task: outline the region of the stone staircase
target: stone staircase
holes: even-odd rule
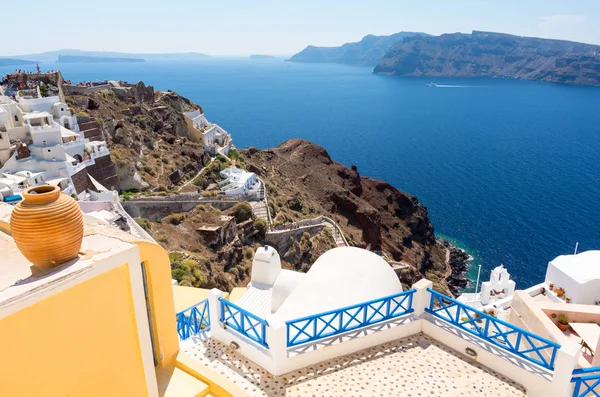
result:
[[[91,141],[102,141],[104,140],[101,132],[99,124],[95,121],[91,121],[87,122],[79,123],[79,128],[81,133],[87,138]]]

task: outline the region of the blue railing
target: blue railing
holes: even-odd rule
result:
[[[574,385],[572,397],[600,397],[600,367],[591,367],[589,368],[585,368],[575,369],[573,372],[573,377],[571,381]]]
[[[287,332],[287,346],[290,347],[336,335],[414,312],[412,304],[415,289],[355,305],[286,322]]]
[[[236,331],[240,334],[254,341],[267,348],[268,348],[266,341],[266,328],[268,325],[266,321],[236,305],[228,301],[223,298],[219,298],[221,309],[220,321],[226,326]]]
[[[197,333],[208,331],[210,327],[209,307],[207,299],[205,299],[197,304],[176,314],[177,332],[179,336],[180,340],[184,340]]]
[[[555,358],[560,345],[554,342],[541,337],[466,305],[434,290],[428,289],[431,294],[430,306],[425,311],[489,342],[516,355],[553,371]]]

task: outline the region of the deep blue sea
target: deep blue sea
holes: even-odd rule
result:
[[[548,261],[561,254],[572,253],[577,241],[581,250],[600,249],[600,88],[564,86],[537,82],[485,79],[408,78],[372,75],[372,68],[325,64],[288,63],[281,59],[263,60],[224,58],[192,63],[78,64],[42,64],[42,69],[60,69],[65,77],[74,81],[112,79],[133,82],[142,80],[158,89],[171,89],[202,105],[208,119],[219,124],[232,134],[236,147],[273,147],[292,137],[307,139],[324,146],[335,160],[347,165],[357,164],[360,174],[385,180],[414,195],[427,207],[437,234],[451,237],[475,257],[474,264],[483,263],[482,278],[487,279],[490,269],[500,264],[506,265],[521,289],[543,280]],[[428,87],[427,83],[436,83],[447,87]],[[3,67],[0,75],[15,68]],[[474,265],[470,275],[477,274]]]

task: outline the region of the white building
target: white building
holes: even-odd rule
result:
[[[110,155],[105,142],[90,142],[80,133],[77,118],[71,115],[69,107],[56,96],[43,98],[17,97],[17,102],[0,95],[0,171],[5,175],[20,175],[26,179],[10,186],[12,193],[17,194],[26,187],[50,183],[60,186],[64,194],[79,195],[86,193],[77,190],[72,177],[85,169],[86,167],[94,165],[97,158]]]
[[[545,282],[548,285],[552,284],[557,288],[563,288],[565,296],[570,298],[570,303],[593,305],[600,300],[600,250],[591,250],[572,255],[562,255],[549,262],[546,273]]]
[[[220,154],[228,156],[230,150],[232,145],[232,140],[229,133],[219,126],[208,121],[200,110],[196,110],[196,111],[184,113],[185,120],[190,134],[190,139],[195,142],[201,142],[205,150],[213,156]]]
[[[234,166],[230,166],[220,172],[221,177],[225,178],[223,181],[219,182],[219,186],[226,195],[258,195],[259,189],[259,183],[255,173],[245,171]]]

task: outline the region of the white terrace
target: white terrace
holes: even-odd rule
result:
[[[517,395],[567,397],[597,396],[600,381],[595,369],[576,370],[581,347],[574,343],[559,344],[477,310],[433,290],[431,281],[423,279],[404,292],[393,271],[377,255],[357,248],[342,247],[327,251],[304,276],[281,269],[277,253],[270,247],[258,249],[253,266],[252,281],[243,295],[226,299],[227,295],[216,289],[209,291],[207,299],[177,314],[177,328],[187,354],[236,383],[251,396],[400,396]]]

